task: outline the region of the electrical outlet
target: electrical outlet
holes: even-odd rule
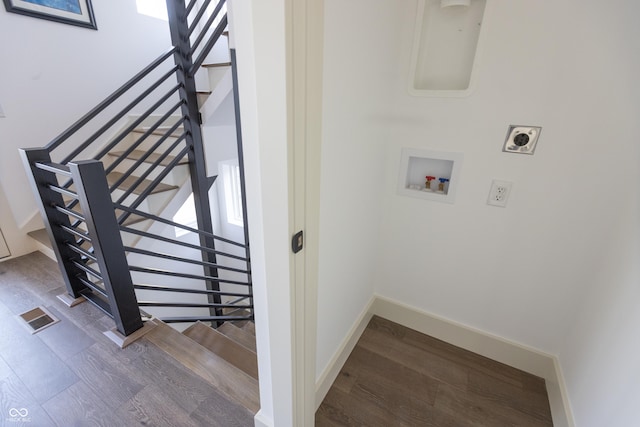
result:
[[[493,180],[492,183],[487,203],[489,205],[502,207],[506,207],[507,201],[511,191],[512,186],[512,182],[496,180]]]

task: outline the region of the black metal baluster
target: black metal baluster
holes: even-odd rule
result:
[[[37,203],[44,221],[47,232],[52,243],[53,249],[69,295],[75,299],[81,296],[81,292],[87,289],[78,277],[86,278],[86,274],[73,264],[76,262],[82,263],[81,256],[69,248],[66,243],[73,238],[60,227],[71,227],[69,217],[56,209],[56,205],[64,208],[65,204],[61,194],[50,189],[50,185],[58,186],[57,175],[49,170],[44,170],[36,167],[36,162],[45,163],[50,163],[51,159],[48,150],[40,148],[33,149],[21,149],[20,151],[27,173],[33,192],[38,196]]]
[[[245,255],[247,259],[247,281],[250,285],[248,291],[250,295],[250,305],[253,306],[253,301],[252,282],[248,224],[247,206],[244,161],[241,125],[238,81],[237,70],[236,52],[235,49],[230,49],[232,69],[232,75],[236,129],[237,147],[240,176],[241,197],[243,216],[243,224],[245,251]],[[253,319],[253,308],[250,313]]]
[[[186,100],[182,107],[182,113],[187,119],[184,124],[187,135],[187,144],[190,148],[188,155],[189,159],[190,177],[193,193],[198,229],[213,234],[213,226],[211,216],[209,194],[208,196],[209,185],[206,168],[202,135],[200,124],[200,117],[194,76],[187,73],[192,67],[192,54],[187,23],[187,12],[184,0],[167,0],[167,5],[172,42],[176,50],[174,57],[179,69],[177,73],[178,82],[183,85],[180,91],[181,98]],[[210,236],[200,235],[200,245],[211,249],[215,248],[214,240]],[[216,255],[209,252],[202,251],[203,262],[216,264]],[[218,277],[218,272],[216,268],[204,266],[205,276]],[[207,280],[206,285],[208,290],[220,290],[219,283]],[[222,301],[218,294],[209,295],[209,302],[218,304]],[[222,316],[222,309],[216,308],[210,311],[217,316]],[[217,327],[223,322],[215,321]]]

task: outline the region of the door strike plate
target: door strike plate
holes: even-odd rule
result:
[[[294,235],[292,239],[292,250],[294,254],[295,254],[299,252],[303,249],[303,231],[300,231]]]

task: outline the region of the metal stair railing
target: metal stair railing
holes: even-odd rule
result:
[[[216,327],[226,321],[253,319],[253,304],[248,237],[245,220],[244,243],[239,243],[214,235],[208,192],[213,179],[207,176],[195,81],[195,75],[227,27],[226,0],[166,0],[173,46],[43,148],[20,150],[70,297],[83,296],[113,317],[119,332],[127,336],[142,326],[140,307],[169,307],[208,309],[207,315],[170,316],[170,322],[209,321]],[[198,228],[188,227],[141,209],[142,204],[154,193],[173,170],[185,162],[188,166],[190,183],[194,196]],[[197,237],[198,243],[186,243],[125,225],[133,218],[149,220],[171,227],[181,228]],[[158,253],[122,243],[126,235],[161,241],[177,248],[167,253]],[[149,277],[175,277],[202,283],[206,286],[170,286],[160,283],[133,284],[132,273]],[[151,267],[154,259],[161,259],[172,265],[199,266],[203,274]],[[138,301],[135,291],[169,293],[176,296],[171,302],[152,300]],[[126,253],[149,261],[149,265],[129,265]],[[196,251],[201,260],[177,255],[179,248]],[[201,295],[207,302],[182,301],[178,295]],[[108,183],[107,176],[123,168],[122,176]],[[245,214],[244,175],[241,169],[241,187]],[[219,261],[220,257],[243,266],[231,266]],[[222,250],[216,247],[216,242],[235,249]],[[134,160],[129,159],[134,152],[143,152]],[[238,152],[241,157],[241,140],[238,138]],[[134,131],[140,134],[131,141]]]

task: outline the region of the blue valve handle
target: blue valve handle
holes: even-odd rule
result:
[[[451,179],[443,178],[439,178],[440,183],[443,183],[451,181],[449,180]]]

